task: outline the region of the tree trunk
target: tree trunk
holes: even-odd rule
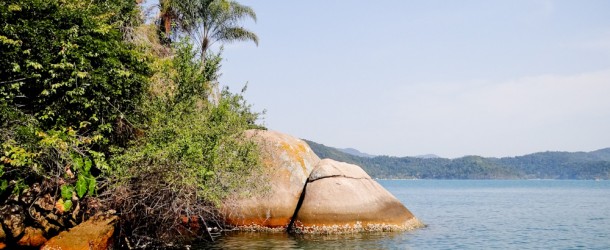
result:
[[[201,64],[200,73],[204,73],[206,60],[206,55],[209,44],[209,41],[207,37],[204,37],[202,42],[201,49]]]

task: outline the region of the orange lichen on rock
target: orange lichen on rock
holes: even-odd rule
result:
[[[364,170],[358,166],[328,159],[320,160],[304,141],[275,131],[249,130],[246,135],[258,144],[262,154],[262,159],[265,174],[269,177],[268,185],[270,189],[268,193],[254,195],[248,198],[235,198],[226,200],[223,204],[222,212],[227,223],[243,230],[272,231],[290,229],[306,233],[327,233],[408,230],[424,226],[403,204],[368,175]]]
[[[47,241],[41,248],[41,250],[91,250],[101,250],[112,249],[112,236],[114,232],[114,224],[118,217],[114,216],[108,216],[100,215],[78,225],[68,231],[65,231]]]
[[[292,219],[304,185],[311,171],[320,160],[304,141],[285,134],[274,131],[260,130],[247,130],[246,137],[250,138],[258,144],[262,155],[263,170],[268,180],[266,184],[269,188],[268,192],[255,194],[247,198],[234,198],[226,199],[221,210],[227,223],[237,227],[256,225],[273,228],[285,228]]]
[[[38,247],[44,244],[47,240],[43,235],[43,233],[42,229],[39,229],[31,227],[27,227],[25,230],[24,234],[21,238],[17,243],[17,245],[22,246]]]

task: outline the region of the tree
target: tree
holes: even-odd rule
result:
[[[209,48],[216,42],[226,43],[236,41],[252,41],[258,46],[258,36],[240,25],[240,21],[250,18],[256,21],[256,14],[252,8],[238,3],[232,0],[190,0],[178,1],[165,0],[165,5],[169,1],[168,14],[175,15],[175,21],[179,28],[193,38],[199,48],[199,55],[202,63],[200,71],[203,71],[205,63],[206,54]]]
[[[159,16],[159,22],[161,31],[167,35],[169,35],[171,31],[171,23],[174,18],[175,20],[175,14],[173,9],[172,8],[172,1],[170,0],[159,0],[159,2],[158,6],[160,11]]]
[[[101,133],[105,135],[116,135],[120,129],[119,123],[124,123],[140,100],[141,94],[146,87],[149,71],[145,56],[132,45],[124,42],[121,28],[139,15],[134,1],[121,0],[84,2],[77,0],[51,1],[29,0],[11,0],[3,2],[0,8],[0,55],[0,97],[3,106],[35,117],[44,130],[65,126],[79,127],[83,122],[89,124],[88,131]]]
[[[4,0],[0,6],[0,145],[0,207],[9,203],[8,195],[21,195],[39,185],[45,187],[26,202],[21,197],[18,205],[25,209],[32,207],[35,196],[51,195],[53,201],[60,205],[55,222],[63,228],[70,225],[68,221],[84,219],[84,213],[89,210],[81,199],[94,196],[97,191],[97,181],[107,168],[106,156],[112,146],[125,146],[133,131],[128,124],[140,117],[135,111],[148,85],[150,72],[149,59],[138,47],[125,41],[125,31],[131,24],[140,23],[139,12],[134,0]],[[25,223],[40,224],[30,211]],[[54,234],[50,230],[44,234]],[[71,213],[62,213],[72,209]]]

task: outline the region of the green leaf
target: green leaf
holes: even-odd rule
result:
[[[90,196],[92,196],[93,195],[95,190],[96,190],[96,182],[95,178],[91,177],[90,176],[88,183],[88,193],[86,193]]]
[[[92,163],[91,159],[87,157],[86,159],[85,157],[84,166],[84,173],[81,174],[86,174],[88,175],[92,165]]]
[[[12,71],[17,73],[21,72],[21,70],[20,65],[16,63],[12,63],[13,67]]]
[[[71,208],[73,204],[71,200],[65,200],[63,204],[64,210],[65,211],[69,211]]]
[[[62,198],[67,199],[65,200],[69,200],[73,197],[72,196],[74,189],[75,188],[70,185],[65,185],[61,186],[61,194]]]
[[[22,7],[16,4],[11,4],[8,6],[8,10],[12,12],[17,12],[22,10]]]
[[[209,177],[214,176],[215,172],[210,170],[205,172],[205,176],[206,178]]]
[[[0,180],[0,194],[1,194],[5,191],[7,190],[8,186],[8,181],[6,180]]]
[[[82,198],[87,192],[88,187],[87,178],[82,175],[79,175],[76,184],[76,191],[79,198]]]
[[[91,122],[85,121],[81,121],[80,124],[79,128],[85,128],[90,125],[91,125]]]
[[[82,157],[79,156],[75,154],[72,154],[72,157],[74,165],[76,170],[81,170],[84,164],[83,165],[83,161]]]

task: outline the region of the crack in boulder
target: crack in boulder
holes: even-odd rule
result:
[[[343,178],[361,180],[371,180],[371,178],[363,177],[354,177],[343,175],[328,175],[330,176],[317,177],[319,178],[312,179],[308,179],[307,183],[309,183],[320,180],[330,178]]]

